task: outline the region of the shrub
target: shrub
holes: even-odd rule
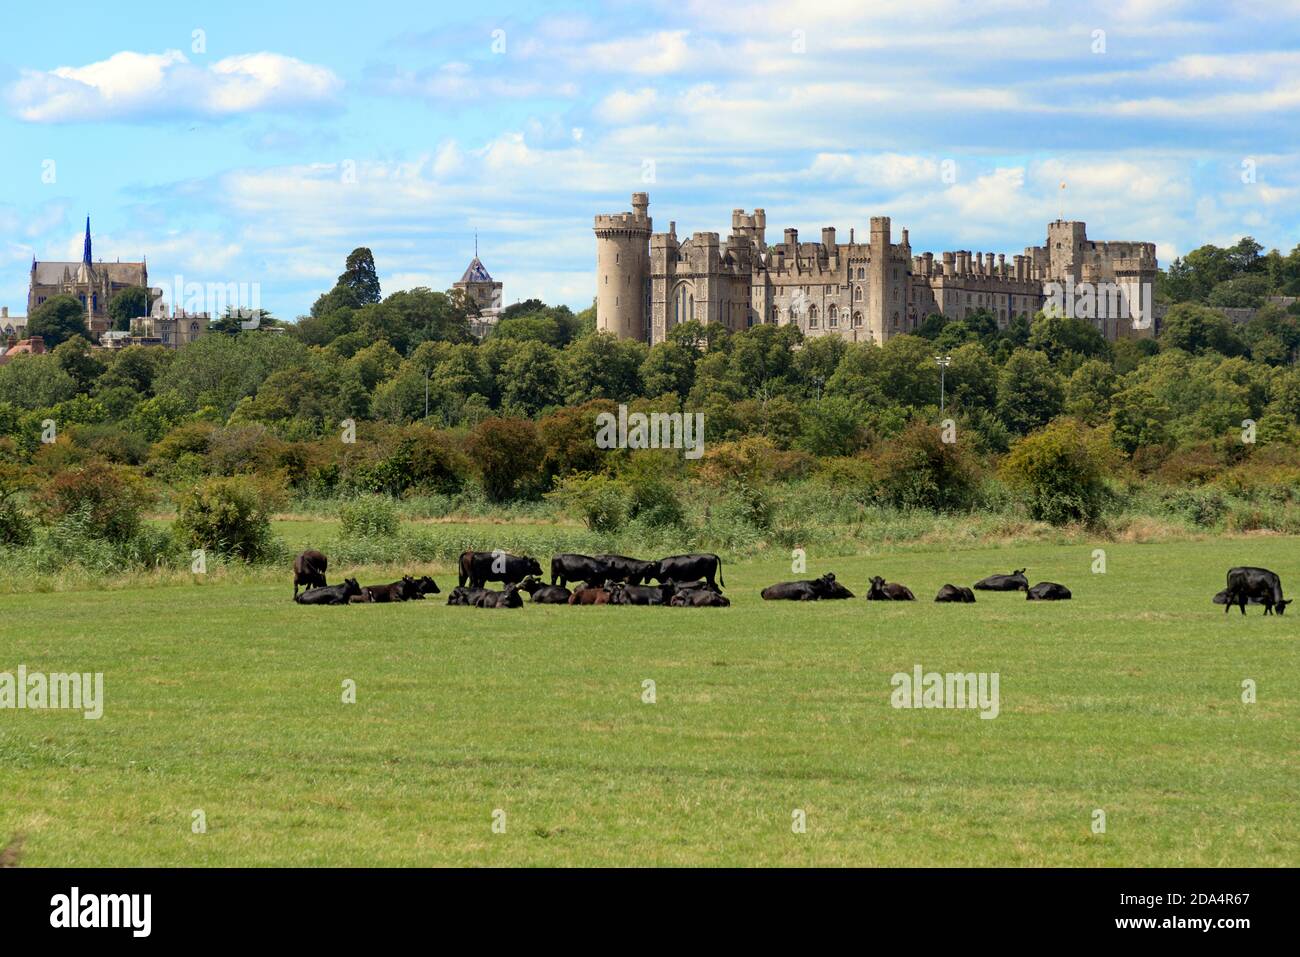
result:
[[[956,442],[945,442],[939,429],[920,422],[914,422],[895,438],[886,442],[876,464],[877,486],[881,497],[890,504],[906,508],[924,508],[941,511],[969,509],[975,500],[978,484],[978,469],[962,445]]]
[[[564,478],[546,498],[559,502],[567,512],[581,519],[590,530],[601,532],[612,532],[622,527],[627,521],[631,508],[632,498],[627,488],[622,482],[604,475],[576,474]]]
[[[88,535],[113,542],[120,542],[132,538],[139,530],[144,508],[151,502],[152,496],[133,471],[93,459],[80,466],[58,473],[37,492],[33,499],[42,518],[51,524],[73,515],[79,515]]]
[[[273,550],[269,520],[277,497],[267,486],[244,477],[210,478],[182,494],[178,502],[178,516],[173,525],[178,539],[188,548],[201,548],[249,562],[270,558]]]
[[[482,421],[469,434],[466,444],[466,451],[478,474],[485,492],[491,500],[499,502],[528,494],[536,481],[543,456],[543,451],[535,425],[531,420],[498,418],[490,418]]]
[[[1072,420],[1057,420],[1045,428],[1022,439],[1014,445],[1002,465],[1001,472],[1008,485],[1024,499],[1031,518],[1056,525],[1080,522],[1093,525],[1100,517],[1106,497],[1102,471],[1108,460],[1100,433]]]
[[[391,498],[383,495],[365,495],[344,503],[339,512],[342,534],[346,537],[365,537],[392,536],[397,533],[399,525],[399,517],[396,505]]]

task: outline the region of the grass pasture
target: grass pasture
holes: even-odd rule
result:
[[[1107,544],[1107,574],[1091,574],[1091,546],[1033,545],[953,551],[915,548],[808,564],[808,577],[831,570],[861,597],[871,573],[910,585],[918,603],[764,603],[759,587],[793,577],[785,560],[724,565],[731,609],[525,607],[515,612],[446,607],[441,601],[314,609],[290,603],[291,580],[0,595],[0,671],[104,671],[106,714],[96,722],[71,712],[0,710],[0,852],[8,843],[22,865],[1292,865],[1300,864],[1300,620],[1224,613],[1209,602],[1231,564],[1262,564],[1300,588],[1300,540],[1262,538],[1141,545]],[[928,671],[998,672],[1002,713],[992,721],[970,711],[892,709],[890,677],[919,663]],[[979,594],[976,606],[932,604],[941,583],[964,583],[1023,564],[1032,580],[1064,581],[1076,594],[1072,603],[1027,603],[1017,594]],[[1257,682],[1258,702],[1241,702],[1241,682]],[[343,680],[356,681],[357,703],[341,703]],[[793,810],[807,812],[807,833],[792,833]],[[193,810],[206,814],[207,834],[191,833]],[[1091,833],[1094,809],[1106,812],[1106,833]],[[643,680],[655,681],[657,703],[642,703]],[[492,833],[493,810],[505,811],[506,833]],[[436,576],[445,593],[453,582],[444,566]]]

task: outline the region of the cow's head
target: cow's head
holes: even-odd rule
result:
[[[524,578],[519,584],[519,588],[531,595],[535,593],[544,584],[536,577],[531,575]]]
[[[1019,569],[1013,570],[1011,577],[1023,576],[1027,570],[1026,568]]]
[[[1280,615],[1284,614],[1286,606],[1290,604],[1293,600],[1280,600],[1274,604],[1274,610],[1276,614]]]
[[[541,566],[537,559],[532,557],[528,557],[524,559],[525,563],[525,570],[526,574],[539,577],[543,574]]]
[[[440,590],[435,581],[429,576],[424,576],[417,580],[417,587],[420,594],[438,594]]]

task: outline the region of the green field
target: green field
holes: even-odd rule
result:
[[[0,595],[0,671],[104,671],[107,703],[101,721],[61,711],[0,710],[0,851],[24,866],[247,865],[1295,865],[1300,862],[1300,651],[1297,616],[1227,615],[1209,602],[1230,564],[1263,564],[1300,583],[1297,539],[1261,538],[1148,545],[1107,544],[1107,574],[1091,574],[1092,546],[1033,545],[953,552],[914,549],[821,562],[810,555],[809,576],[831,569],[860,596],[871,573],[911,585],[919,603],[764,603],[758,588],[793,576],[786,560],[725,565],[731,609],[525,607],[515,612],[446,607],[441,601],[332,608],[291,604],[291,579]],[[892,709],[890,676],[919,664],[927,671],[998,672],[1002,713],[990,721],[973,711]],[[932,604],[937,587],[1019,567],[1074,589],[1072,603],[1028,603],[1015,594],[981,594],[976,606]],[[1257,682],[1258,702],[1241,702],[1243,679]],[[344,679],[356,681],[357,703],[341,702]],[[1106,833],[1091,833],[1095,809],[1106,812]],[[792,833],[794,810],[806,812],[806,833]],[[207,833],[191,833],[196,808],[206,815]],[[655,681],[657,702],[642,703],[644,680]],[[505,833],[492,832],[495,809],[505,811]]]

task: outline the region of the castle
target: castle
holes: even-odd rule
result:
[[[82,259],[80,263],[33,260],[30,273],[27,312],[29,317],[49,298],[59,295],[69,295],[78,300],[86,311],[87,327],[94,342],[112,327],[107,306],[117,294],[131,287],[148,288],[147,262],[93,263],[90,221],[87,217]]]
[[[984,308],[1004,327],[1016,316],[1029,316],[1081,286],[1123,292],[1110,300],[1112,307],[1076,313],[1095,322],[1107,339],[1154,334],[1149,313],[1140,315],[1142,303],[1149,303],[1158,266],[1154,243],[1088,241],[1084,223],[1059,220],[1049,224],[1046,244],[1026,248],[1022,256],[964,251],[913,254],[907,228],[895,244],[889,217],[871,217],[867,242],[858,242],[851,228],[847,243],[838,242],[834,226],[821,229],[821,242],[800,242],[796,229],[785,229],[783,243],[767,245],[765,210],[733,210],[731,231],[724,243],[717,232],[698,232],[680,241],[673,222],[666,233],[653,232],[648,193],[632,193],[632,211],[595,216],[597,247],[597,328],[620,336],[655,343],[664,341],[671,327],[683,321],[718,322],[735,331],[762,323],[798,325],[806,336],[837,335],[853,341],[882,343],[895,335],[915,332],[932,312],[958,319]]]

